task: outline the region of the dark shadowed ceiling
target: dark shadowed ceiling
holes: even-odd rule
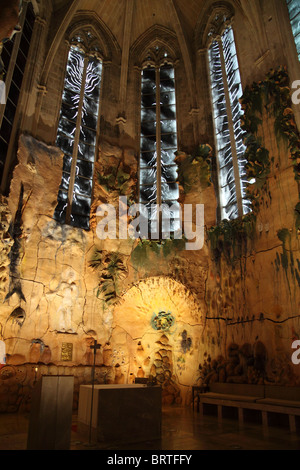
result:
[[[124,39],[124,30],[130,21],[130,44],[133,44],[136,39],[140,37],[143,33],[156,24],[163,26],[173,31],[178,35],[184,36],[188,41],[192,40],[197,22],[204,6],[211,2],[204,0],[73,0],[69,1],[65,0],[53,0],[57,21],[60,22],[71,8],[75,14],[81,11],[94,11],[109,29],[117,41],[122,50]]]

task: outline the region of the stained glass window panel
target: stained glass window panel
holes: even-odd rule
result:
[[[74,226],[86,229],[89,227],[89,218],[92,190],[92,185],[97,138],[97,128],[100,99],[100,92],[102,73],[102,62],[95,57],[87,57],[84,52],[77,47],[72,46],[69,52],[67,64],[61,110],[56,143],[64,153],[64,171],[61,184],[61,190],[58,195],[58,204],[53,217],[61,223],[69,223]],[[69,207],[70,219],[66,221],[66,215]],[[75,149],[74,145],[77,135],[78,145]],[[75,182],[74,187],[70,188],[71,181]]]
[[[172,212],[162,209],[163,228],[170,225],[173,232],[174,227],[178,228],[180,206],[175,204],[179,196],[179,191],[177,183],[177,167],[175,163],[175,153],[177,149],[177,131],[176,110],[175,79],[174,68],[168,64],[159,68],[149,67],[142,72],[141,89],[141,113],[140,178],[140,202],[146,205],[149,209],[149,229],[157,231],[157,224],[158,210],[154,207],[160,199],[162,205],[174,201],[174,208]],[[161,180],[157,185],[157,167],[159,163]],[[157,107],[159,111],[160,119],[157,123]],[[160,144],[158,156],[158,140]],[[159,89],[156,88],[159,81]]]
[[[91,162],[94,162],[96,149],[95,145],[92,145],[81,142],[79,142],[78,151],[78,158],[87,160]]]
[[[0,113],[0,180],[4,174],[9,144],[13,130],[14,120],[17,108],[25,70],[32,36],[35,19],[34,9],[30,1],[23,8],[20,19],[21,25],[24,18],[24,22],[22,29],[18,36],[16,35],[9,41],[4,42],[1,57],[4,67],[4,80],[6,83],[7,98],[5,106],[1,106]],[[16,54],[15,62],[11,62],[11,57]],[[11,73],[11,81],[7,80]],[[18,49],[18,40],[20,41]]]
[[[88,197],[91,195],[92,189],[92,181],[91,179],[83,178],[79,176],[77,176],[75,180],[74,189],[75,192]]]
[[[289,12],[290,20],[296,46],[299,60],[300,60],[300,5],[299,0],[287,0],[287,4]]]
[[[141,169],[140,174],[140,184],[143,185],[152,185],[156,183],[157,173],[157,172],[156,168],[148,168],[144,169]]]
[[[246,163],[244,156],[246,150],[243,142],[244,134],[241,128],[241,120],[242,110],[239,100],[242,95],[242,91],[241,80],[235,44],[233,31],[230,27],[225,29],[220,40],[214,40],[211,45],[208,52],[212,95],[213,111],[218,157],[221,214],[222,218],[231,219],[240,215],[238,209],[238,197],[241,201],[244,215],[249,212],[250,204],[246,197],[247,179],[245,167]],[[238,160],[235,163],[239,172],[239,181],[241,188],[241,194],[236,194],[237,188],[235,178],[237,177],[234,167],[234,159]]]
[[[140,168],[142,168],[150,166],[154,166],[156,163],[156,158],[157,160],[156,153],[157,152],[142,152],[140,158]]]
[[[228,87],[230,99],[234,135],[236,148],[241,189],[241,194],[243,209],[243,214],[249,213],[249,205],[246,197],[247,183],[248,185],[245,166],[247,162],[244,157],[246,148],[243,142],[244,134],[241,128],[241,117],[243,112],[239,101],[243,94],[235,44],[233,32],[232,28],[227,28],[222,36],[222,40],[227,78]]]

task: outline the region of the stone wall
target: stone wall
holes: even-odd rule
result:
[[[100,240],[97,236],[97,226],[101,219],[97,215],[97,206],[110,203],[119,212],[119,195],[124,196],[129,203],[136,191],[137,160],[132,150],[119,148],[103,142],[99,150],[99,158],[96,165],[91,225],[89,232],[56,223],[52,218],[61,175],[62,155],[56,147],[49,147],[29,136],[21,136],[19,144],[18,163],[15,169],[9,199],[9,207],[12,214],[13,263],[9,264],[10,282],[6,290],[6,301],[1,305],[0,321],[7,354],[7,365],[2,369],[4,391],[21,369],[27,378],[26,391],[33,383],[36,363],[40,371],[49,369],[50,373],[58,367],[76,370],[76,377],[83,366],[91,369],[93,357],[90,347],[95,337],[103,345],[97,356],[97,382],[126,383],[137,377],[153,375],[163,386],[165,403],[181,403],[190,391],[190,385],[196,381],[198,364],[203,332],[205,310],[204,297],[207,266],[207,248],[197,260],[191,252],[185,251],[183,242],[143,243],[129,238]],[[14,393],[10,399],[10,409],[23,401],[20,397],[12,404]],[[19,392],[23,394],[23,387],[18,385]]]
[[[286,73],[283,69],[269,73],[265,80],[255,84],[250,90],[245,90],[243,101],[245,105],[245,122],[254,125],[254,120],[259,117],[257,128],[253,134],[255,151],[253,155],[248,152],[249,168],[256,180],[248,192],[253,199],[253,213],[247,221],[247,216],[240,224],[222,225],[210,229],[210,246],[213,246],[206,292],[208,336],[210,345],[211,361],[215,361],[213,370],[209,368],[209,378],[204,374],[206,380],[216,380],[218,374],[213,373],[220,367],[220,363],[230,362],[234,348],[236,370],[222,378],[225,380],[255,383],[259,382],[289,385],[299,384],[300,376],[300,367],[291,360],[293,352],[292,342],[299,339],[300,329],[299,319],[300,283],[299,220],[298,216],[299,200],[299,135],[292,110],[289,106],[289,91]],[[263,353],[260,370],[252,371],[256,356],[255,351],[257,344]],[[252,99],[257,101],[263,88],[264,92],[261,111],[255,110]],[[248,378],[247,367],[240,367],[247,362],[247,356],[252,368]],[[207,366],[207,355],[201,364]]]
[[[8,244],[12,247],[10,261],[3,264],[8,271],[3,286],[4,301],[0,311],[1,337],[6,344],[7,363],[1,370],[2,411],[11,411],[29,406],[31,390],[38,374],[71,374],[75,376],[74,409],[77,402],[79,385],[90,381],[93,356],[90,346],[96,338],[102,346],[96,357],[96,383],[129,383],[136,377],[154,377],[163,386],[163,402],[169,404],[189,404],[191,400],[191,386],[202,381],[266,382],[293,385],[299,383],[299,370],[291,361],[291,343],[299,334],[299,316],[296,309],[299,304],[299,250],[292,210],[297,202],[296,181],[283,144],[274,148],[274,170],[268,181],[268,193],[262,198],[252,237],[246,245],[237,243],[235,257],[225,256],[226,250],[217,258],[207,238],[200,251],[187,251],[183,240],[166,241],[161,243],[117,238],[99,240],[96,230],[101,219],[97,214],[97,206],[110,203],[119,215],[119,195],[131,202],[136,191],[137,160],[133,150],[102,142],[96,165],[90,232],[55,223],[52,217],[61,176],[62,155],[58,149],[23,135],[19,140],[18,164],[15,169],[4,218],[12,221]],[[182,152],[178,157],[182,203],[204,203],[206,228],[212,227],[216,206],[213,190],[203,158],[194,161],[192,176],[184,164],[190,157]],[[277,235],[282,226],[289,227],[289,237],[283,241]],[[280,155],[285,162],[282,171],[278,170],[277,159]]]
[[[215,164],[214,142],[207,79],[206,58],[200,43],[190,57],[195,71],[195,96],[191,97],[185,84],[188,78],[182,60],[175,65],[178,84],[176,91],[180,109],[178,166],[181,204],[204,204],[205,244],[200,250],[186,250],[185,239],[158,242],[119,237],[119,227],[130,223],[129,208],[136,200],[138,168],[138,123],[139,103],[137,86],[140,71],[133,63],[128,73],[127,99],[131,104],[118,122],[120,82],[121,50],[112,49],[112,58],[104,62],[104,88],[100,120],[101,133],[94,178],[91,229],[87,231],[57,224],[53,219],[61,177],[63,156],[54,145],[64,73],[67,45],[63,39],[57,46],[57,52],[41,81],[36,69],[32,74],[41,87],[35,116],[35,101],[31,102],[23,117],[27,134],[20,132],[17,164],[14,170],[8,197],[0,201],[1,230],[0,249],[0,339],[6,346],[6,364],[0,365],[0,412],[29,409],[32,386],[42,374],[75,375],[74,410],[77,405],[79,384],[90,383],[93,357],[90,347],[95,339],[102,345],[96,356],[96,383],[128,383],[139,377],[153,376],[162,385],[164,404],[191,404],[191,386],[202,382],[221,381],[299,385],[300,366],[292,363],[292,342],[300,336],[299,313],[300,258],[296,208],[299,201],[299,181],[295,176],[295,165],[288,143],[278,138],[271,106],[267,106],[256,134],[263,149],[267,149],[270,168],[263,184],[252,187],[256,203],[254,216],[234,224],[216,225],[217,201],[210,164]],[[243,84],[251,84],[253,79],[264,80],[267,69],[285,60],[278,36],[271,42],[276,20],[266,0],[262,16],[254,15],[252,23],[246,22],[240,9],[237,13],[235,27]],[[105,240],[100,239],[98,230],[101,219],[96,209],[104,203],[115,209],[117,217],[116,236],[112,225]],[[45,32],[37,60],[40,70],[47,49]],[[257,40],[250,45],[253,32],[257,31]],[[252,9],[244,3],[245,15]],[[32,138],[30,128],[32,120],[35,127]],[[190,110],[191,102],[198,105]],[[28,103],[31,92],[27,89]]]

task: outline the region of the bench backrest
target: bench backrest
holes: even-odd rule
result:
[[[214,383],[209,385],[209,391],[216,393],[230,394],[234,395],[247,396],[252,396],[264,398],[270,398],[286,400],[299,401],[300,399],[300,387],[293,387],[273,385],[265,385],[245,384],[223,383]]]
[[[266,385],[265,388],[265,397],[268,398],[287,400],[299,401],[300,399],[300,388],[298,387],[294,387],[271,385]]]
[[[264,385],[243,384],[223,383],[214,383],[210,384],[209,388],[211,392],[246,396],[264,397]]]

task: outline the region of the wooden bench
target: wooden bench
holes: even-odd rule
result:
[[[221,421],[223,416],[223,407],[228,407],[237,408],[238,412],[238,419],[241,426],[244,422],[244,410],[255,410],[261,413],[263,426],[268,426],[268,413],[286,414],[289,418],[290,432],[296,432],[296,422],[295,417],[300,415],[300,389],[295,387],[288,387],[240,384],[222,383],[215,383],[210,386],[209,392],[198,395],[200,416],[203,417],[204,413],[204,405],[208,404],[217,406],[218,420]]]
[[[239,423],[242,424],[244,420],[244,414],[243,412],[245,408],[250,409],[255,405],[256,401],[264,398],[264,386],[260,386],[244,384],[215,383],[210,386],[210,391],[199,395],[199,408],[200,416],[202,417],[204,413],[204,404],[209,404],[217,406],[219,422],[222,420],[222,415],[223,407],[233,407],[238,409],[238,415]]]
[[[291,432],[296,432],[296,416],[300,416],[300,387],[289,387],[275,386],[265,385],[265,397],[257,401],[257,405],[262,408],[261,409],[263,424],[267,426],[268,424],[268,413],[272,413],[287,414],[289,418],[289,424]]]

